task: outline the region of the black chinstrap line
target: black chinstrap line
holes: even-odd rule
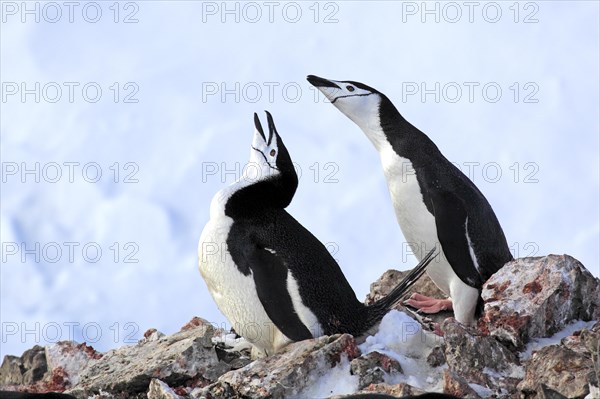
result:
[[[349,95],[339,96],[334,99],[331,103],[332,104],[334,104],[338,99],[343,98],[357,96],[368,96],[374,93],[364,93],[366,94],[361,94]]]
[[[265,163],[271,168],[275,170],[280,171],[280,169],[275,166],[273,166],[271,165],[262,151],[252,146],[251,147],[251,148],[258,152],[262,155],[265,160]]]

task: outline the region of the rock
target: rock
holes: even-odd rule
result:
[[[511,394],[515,391],[514,387],[522,377],[522,369],[516,355],[491,336],[483,336],[473,329],[469,329],[455,321],[443,323],[443,327],[445,342],[445,356],[449,369],[456,374],[461,376],[467,383],[476,384],[486,387],[495,386],[499,391],[504,390]]]
[[[544,399],[568,399],[568,398],[561,394],[549,388],[545,385],[544,384],[540,384],[540,390],[541,398]]]
[[[529,398],[541,399],[542,384],[568,398],[583,398],[589,393],[589,382],[596,380],[597,376],[590,353],[586,356],[578,353],[562,345],[546,346],[535,352],[526,366],[526,376],[516,387]]]
[[[153,328],[146,330],[143,336],[142,341],[147,342],[157,341],[164,337],[166,335],[154,328]]]
[[[208,322],[201,322],[170,336],[161,338],[155,341],[141,340],[136,346],[127,346],[107,352],[101,358],[90,363],[87,368],[80,373],[79,384],[69,392],[81,398],[103,391],[117,395],[123,393],[130,395],[140,394],[146,392],[152,379],[156,378],[174,387],[186,384],[195,385],[207,385],[229,370],[229,366],[219,361],[213,348],[212,340],[214,329]]]
[[[443,391],[444,393],[456,396],[460,398],[469,399],[481,399],[480,397],[474,389],[470,387],[466,380],[459,375],[448,369],[444,370],[444,384]]]
[[[446,363],[445,352],[444,348],[442,345],[438,345],[433,348],[427,357],[427,363],[432,367],[438,367]]]
[[[23,385],[29,385],[38,381],[42,380],[48,369],[44,348],[36,345],[33,349],[25,351],[22,356],[22,367],[26,370],[23,376]]]
[[[220,344],[215,345],[215,349],[218,359],[223,362],[228,364],[232,370],[239,369],[251,363],[252,361],[251,359],[240,352],[225,349],[224,345]]]
[[[356,393],[363,394],[370,394],[375,393],[391,395],[398,397],[402,397],[412,395],[420,395],[425,393],[425,392],[408,384],[404,383],[392,385],[384,384],[372,384]],[[341,396],[342,399],[345,396]]]
[[[0,386],[19,385],[23,384],[23,377],[22,362],[21,358],[17,356],[9,355],[5,356],[2,364],[0,367]]]
[[[234,398],[238,397],[251,398],[262,398],[267,397],[275,399],[291,397],[297,395],[310,384],[315,382],[317,378],[328,371],[344,357],[351,360],[360,355],[354,338],[346,333],[341,335],[327,336],[302,341],[290,344],[277,354],[259,359],[248,365],[238,370],[231,371],[220,377],[217,383],[211,385],[201,392],[208,398]],[[199,397],[198,393],[193,393]]]
[[[55,392],[63,392],[69,385],[67,374],[62,366],[58,365],[54,367],[50,368],[44,348],[36,345],[31,349],[25,351],[21,357],[10,356],[6,356],[0,370],[0,386],[5,389],[15,391],[25,391],[34,393]]]
[[[147,395],[148,399],[183,399],[182,396],[178,395],[175,391],[166,384],[158,379],[152,379],[150,383],[149,388]]]
[[[24,352],[21,357],[13,356],[5,356],[2,364],[0,367],[0,386],[21,385],[31,385],[42,380],[48,371],[47,363],[44,348],[37,345],[32,348]]]
[[[384,376],[386,373],[392,375],[402,373],[402,368],[398,362],[384,354],[377,352],[372,352],[355,359],[350,363],[351,373],[359,377],[359,390],[364,388],[370,385],[384,382]]]
[[[484,287],[485,312],[477,327],[466,327],[454,321],[443,322],[444,339],[425,332],[417,320],[396,312],[380,325],[376,335],[365,340],[363,356],[351,335],[326,336],[291,344],[277,354],[251,362],[248,346],[233,334],[213,327],[205,320],[195,317],[177,333],[167,336],[154,329],[148,329],[138,344],[113,350],[103,354],[84,344],[61,342],[43,348],[36,346],[19,357],[7,356],[0,367],[0,389],[36,393],[69,391],[81,399],[122,399],[263,398],[310,397],[311,392],[347,392],[358,389],[358,393],[370,395],[377,393],[397,396],[417,395],[425,392],[405,383],[386,384],[412,376],[432,389],[467,398],[528,399],[600,399],[600,284],[571,256],[552,256],[514,260],[496,273]],[[373,301],[386,294],[405,274],[388,270],[374,286],[369,298]],[[430,280],[422,278],[413,289],[428,295],[442,297]],[[563,330],[573,331],[575,326],[587,327],[566,337],[564,332],[550,339],[539,339]],[[592,318],[591,322],[568,323]],[[396,373],[407,375],[388,379]],[[537,343],[526,346],[533,338]]]
[[[482,294],[485,304],[484,314],[479,323],[479,328],[518,349],[522,348],[531,338],[551,336],[571,322],[577,320],[597,320],[600,316],[600,280],[594,277],[575,259],[567,255],[550,255],[545,257],[526,258],[518,259],[508,263],[490,278],[484,286]]]
[[[90,361],[101,359],[102,355],[91,347],[84,343],[80,344],[70,341],[62,341],[46,347],[45,354],[48,364],[49,369],[56,374],[56,370],[62,370],[61,373],[64,373],[63,380],[63,385],[66,387],[76,385],[79,381],[79,373],[86,368]]]

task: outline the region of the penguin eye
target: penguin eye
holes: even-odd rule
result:
[[[347,88],[346,89],[351,92],[353,92],[355,89],[353,86],[349,85],[345,87]]]
[[[276,150],[274,149],[273,148],[270,152],[270,156],[274,157],[276,154]]]

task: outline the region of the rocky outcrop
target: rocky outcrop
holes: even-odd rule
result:
[[[203,321],[197,325],[187,326],[177,333],[170,336],[163,336],[154,332],[149,334],[135,346],[127,346],[108,352],[96,361],[92,362],[80,373],[78,384],[69,391],[74,395],[83,398],[103,391],[123,396],[132,395],[145,395],[152,379],[157,379],[171,386],[186,386],[193,387],[206,385],[215,380],[230,369],[229,365],[219,360],[213,347],[212,339],[214,334],[214,328],[207,322]]]
[[[103,399],[138,398],[160,399],[223,398],[269,398],[342,397],[351,393],[384,393],[398,397],[436,391],[472,399],[487,398],[559,399],[567,398],[596,399],[600,394],[600,283],[576,260],[568,256],[553,256],[519,259],[509,263],[489,280],[484,287],[485,312],[476,327],[466,327],[452,320],[441,323],[444,339],[429,333],[416,321],[402,313],[390,313],[382,322],[378,332],[360,344],[351,335],[326,336],[291,344],[278,354],[252,361],[247,350],[234,349],[227,345],[234,336],[225,331],[217,330],[201,318],[194,318],[177,333],[167,336],[154,329],[149,329],[138,344],[100,353],[85,344],[62,342],[45,347],[34,347],[19,357],[7,355],[0,368],[0,389],[39,392],[53,391],[70,393],[79,398]],[[373,301],[386,294],[403,276],[403,272],[388,271],[373,285],[367,301]],[[431,296],[443,297],[428,278],[421,278],[412,290]],[[451,313],[437,318],[440,322]]]
[[[569,398],[585,397],[590,391],[590,385],[598,388],[600,375],[600,323],[596,323],[591,329],[587,329],[565,338],[559,344],[546,346],[535,352],[525,368],[525,377],[517,386],[518,390],[530,395],[541,391],[545,388],[549,388]]]
[[[481,335],[478,331],[470,330],[459,323],[453,321],[444,323],[443,327],[445,342],[445,357],[450,372],[460,376],[470,383],[485,387],[497,395],[507,394],[512,395],[516,393],[515,385],[523,378],[523,372],[518,357],[493,337]],[[448,388],[446,393],[458,395]]]
[[[31,385],[42,380],[47,373],[48,369],[44,348],[37,345],[32,348],[24,352],[21,357],[13,356],[6,356],[0,368],[0,380],[3,385]]]
[[[562,329],[571,322],[577,320],[598,320],[600,316],[600,284],[582,264],[572,257],[565,255],[551,255],[544,257],[526,258],[518,259],[508,263],[501,271],[493,275],[484,286],[482,296],[485,302],[484,316],[479,321],[479,328],[500,340],[520,349],[531,339],[550,336]]]
[[[359,380],[358,385],[359,389],[363,389],[372,384],[376,384],[383,383],[386,376],[392,377],[403,372],[400,363],[386,355],[378,352],[372,352],[355,359],[350,364],[351,374],[359,376]]]
[[[325,336],[291,344],[275,355],[257,360],[244,368],[230,372],[222,376],[218,381],[201,392],[208,398],[227,398],[240,396],[246,398],[260,398],[269,397],[274,399],[300,396],[301,391],[312,384],[322,375],[322,371],[331,369],[343,359],[353,359],[360,354],[353,337],[347,334],[332,336]]]

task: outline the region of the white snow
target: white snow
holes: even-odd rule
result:
[[[336,395],[341,395],[355,393],[358,389],[359,377],[350,374],[350,362],[346,356],[342,356],[341,361],[334,367],[324,374],[316,377],[317,379],[294,397],[298,399],[307,398],[327,398]]]
[[[384,377],[384,382],[390,384],[397,384],[403,382],[431,392],[442,391],[442,372],[445,367],[432,368],[426,363],[426,358],[432,348],[442,339],[434,334],[422,330],[420,324],[403,312],[392,310],[382,320],[377,333],[367,337],[364,343],[358,346],[363,355],[375,351],[382,353],[399,362],[404,373],[390,375],[386,373]],[[350,374],[350,363],[347,358],[343,357],[340,363],[323,375],[317,376],[314,382],[310,383],[307,388],[298,394],[298,398],[304,397],[321,398],[337,395],[355,393],[358,388],[358,377]]]
[[[600,388],[598,387],[593,386],[590,384],[589,383],[589,388],[590,392],[589,393],[584,399],[600,399]]]
[[[471,384],[468,384],[479,396],[483,398],[487,398],[493,395],[494,391],[484,386],[477,384],[473,383],[469,383]]]
[[[403,382],[428,391],[441,391],[443,367],[433,368],[426,363],[426,357],[437,343],[441,343],[442,338],[432,333],[423,330],[420,324],[403,312],[392,310],[382,320],[377,333],[373,336],[369,336],[359,348],[364,354],[376,351],[382,353],[398,361],[402,367],[403,373],[392,376],[386,374],[385,383],[396,384]]]

